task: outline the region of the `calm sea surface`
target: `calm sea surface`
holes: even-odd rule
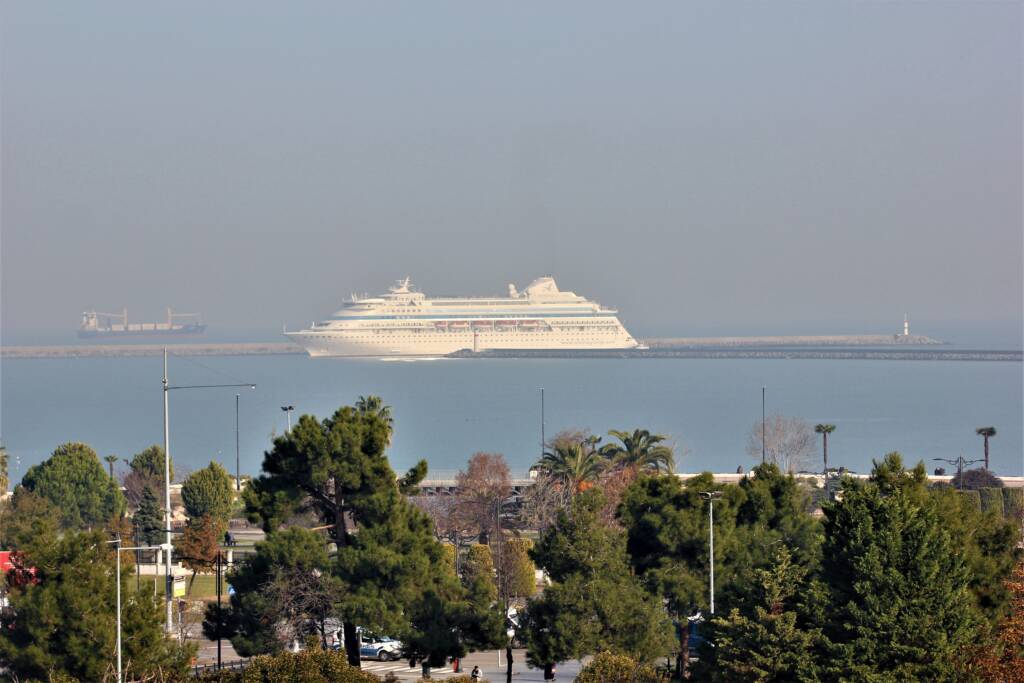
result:
[[[257,390],[241,389],[241,466],[243,473],[256,473],[272,433],[285,430],[284,404],[321,417],[365,394],[379,394],[393,407],[396,431],[390,457],[397,470],[425,457],[435,475],[455,472],[476,451],[504,452],[514,472],[523,472],[537,459],[540,439],[540,386],[545,388],[547,436],[566,428],[587,428],[595,432],[642,427],[671,436],[682,455],[680,471],[730,471],[755,464],[745,451],[749,431],[761,418],[761,386],[767,386],[768,411],[838,425],[830,440],[830,461],[857,471],[868,471],[872,459],[897,449],[910,461],[924,459],[932,470],[931,458],[981,457],[981,441],[973,429],[994,424],[999,433],[992,441],[992,467],[1000,474],[1022,475],[1022,364],[1010,362],[779,360],[580,359],[383,361],[310,359],[302,356],[242,356],[238,357],[170,358],[171,385],[253,382]],[[162,439],[161,359],[155,358],[87,358],[51,360],[4,360],[0,369],[0,436],[11,454],[11,480],[19,480],[27,467],[44,459],[57,444],[71,440],[88,442],[102,455],[128,456]],[[233,472],[235,452],[235,389],[176,390],[170,394],[171,451],[176,463],[195,470],[215,458]]]

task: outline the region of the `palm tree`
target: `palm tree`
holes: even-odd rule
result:
[[[599,477],[604,468],[605,460],[594,446],[594,441],[588,439],[584,441],[555,445],[552,450],[545,452],[543,457],[537,464],[537,469],[559,481],[575,494],[584,490]]]
[[[358,412],[363,415],[369,415],[379,417],[387,426],[388,431],[387,442],[388,447],[392,444],[393,432],[393,418],[390,406],[384,404],[382,398],[372,395],[370,396],[360,396],[355,405]]]
[[[989,439],[997,434],[996,428],[992,426],[980,427],[976,429],[976,433],[984,438],[984,466],[987,471],[989,468]]]
[[[609,444],[602,448],[600,453],[611,461],[612,465],[635,472],[643,470],[664,471],[668,474],[674,470],[674,455],[671,447],[663,444],[667,437],[651,433],[647,430],[636,429],[631,433],[625,431],[609,430],[609,435],[619,440],[620,444]]]
[[[113,468],[114,464],[119,460],[118,456],[114,455],[108,455],[103,458],[108,464],[109,468],[110,478],[114,480]]]
[[[828,467],[827,444],[828,435],[836,429],[835,425],[829,424],[817,424],[815,427],[815,432],[822,434],[823,440],[823,449],[824,473],[827,478]]]
[[[377,415],[390,425],[393,424],[393,419],[390,406],[387,406],[379,396],[360,396],[356,402],[355,406],[360,413]]]

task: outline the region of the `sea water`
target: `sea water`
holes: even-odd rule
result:
[[[235,394],[239,394],[239,450],[241,473],[256,474],[274,435],[285,431],[287,417],[280,406],[294,405],[293,420],[305,412],[322,418],[366,395],[380,395],[392,409],[396,428],[389,456],[398,471],[426,458],[434,476],[452,476],[475,451],[504,453],[514,473],[525,473],[541,452],[541,387],[544,391],[544,433],[549,437],[563,429],[587,429],[594,433],[642,428],[668,436],[677,451],[677,470],[731,472],[741,465],[747,470],[759,460],[746,452],[750,430],[760,424],[763,386],[768,411],[837,425],[829,440],[830,463],[865,473],[874,458],[899,450],[909,464],[924,459],[930,473],[937,466],[951,467],[932,458],[982,457],[982,443],[974,428],[995,425],[999,433],[991,441],[991,468],[1003,475],[1022,475],[1022,364],[1017,362],[714,359],[442,359],[416,362],[310,358],[298,355],[170,358],[171,386],[252,383],[256,388],[177,389],[170,392],[170,449],[180,471],[201,468],[213,459],[235,471]],[[5,359],[0,366],[0,438],[9,451],[12,482],[65,441],[86,441],[102,456],[114,454],[124,459],[163,438],[161,358],[70,358],[66,359]],[[818,454],[809,467],[821,468]]]

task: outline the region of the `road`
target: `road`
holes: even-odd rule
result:
[[[505,652],[489,651],[472,653],[462,660],[462,675],[469,675],[474,666],[480,666],[483,678],[491,683],[502,683],[506,679]],[[363,660],[362,669],[383,678],[389,672],[403,680],[418,680],[421,676],[421,670],[419,666],[412,669],[408,667],[408,661],[378,662]],[[513,681],[543,681],[543,669],[530,669],[526,663],[526,652],[522,649],[515,649],[513,653]],[[572,681],[580,671],[581,665],[579,661],[571,661],[559,665],[556,670],[556,681]],[[443,680],[458,675],[450,667],[431,669],[431,679]]]
[[[489,651],[472,653],[462,660],[463,675],[469,675],[474,666],[480,666],[483,678],[491,683],[503,683],[506,676],[504,652]],[[363,670],[382,678],[391,673],[403,681],[419,680],[422,672],[420,667],[410,668],[407,661],[381,662],[365,660],[361,663]],[[531,669],[526,664],[525,650],[519,649],[513,651],[513,682],[543,682],[543,669]],[[197,659],[199,664],[216,663],[216,642],[203,640],[198,640],[199,650]],[[580,671],[581,663],[577,661],[571,661],[559,665],[556,670],[556,681],[572,681]],[[459,675],[452,671],[452,666],[431,669],[431,679],[444,680]],[[222,662],[228,663],[239,659],[228,640],[222,641]]]

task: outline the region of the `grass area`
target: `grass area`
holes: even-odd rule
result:
[[[212,575],[204,575],[200,574],[195,577],[194,585],[191,581],[191,575],[186,575],[186,591],[191,586],[191,591],[185,598],[196,600],[216,600],[216,577]],[[160,595],[164,594],[165,576],[141,575],[138,582],[140,591]],[[227,586],[226,581],[222,581],[222,600],[227,601]],[[136,584],[134,577],[129,584],[134,588]]]

